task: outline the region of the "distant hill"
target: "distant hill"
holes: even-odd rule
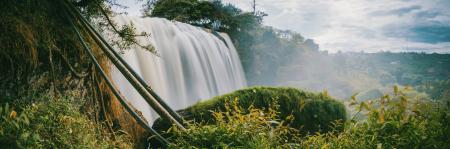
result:
[[[294,86],[316,91],[328,90],[330,94],[342,98],[348,98],[353,94],[358,92],[363,93],[369,92],[374,93],[386,91],[394,84],[405,86],[412,86],[419,90],[427,93],[434,98],[439,98],[438,94],[450,90],[450,86],[445,87],[445,81],[450,79],[450,55],[446,54],[406,53],[393,53],[389,52],[373,53],[341,53],[329,54],[320,52],[314,53],[300,53],[296,59],[281,68],[277,75],[276,82],[277,85]],[[434,92],[431,86],[441,86],[439,90]]]

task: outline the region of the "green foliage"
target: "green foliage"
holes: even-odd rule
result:
[[[219,22],[219,31],[228,33],[233,40],[241,60],[246,76],[249,85],[277,85],[301,87],[314,91],[329,90],[331,95],[341,98],[347,98],[357,91],[366,94],[362,99],[371,98],[375,90],[386,91],[389,86],[396,84],[405,86],[409,85],[414,87],[419,91],[426,92],[433,99],[447,99],[449,87],[444,81],[449,80],[450,70],[450,63],[448,54],[402,53],[381,52],[377,53],[343,53],[329,54],[325,52],[318,51],[318,46],[312,39],[306,39],[299,34],[291,31],[280,30],[264,26],[260,23],[264,15],[256,15],[259,13],[247,13],[233,6],[225,5],[217,1],[179,0],[151,0],[151,16],[163,17],[207,28],[214,29],[215,22]],[[248,15],[249,19],[238,15]]]
[[[182,131],[173,126],[169,133],[173,135],[169,148],[283,148],[288,148],[292,142],[299,138],[298,130],[287,126],[292,117],[288,118],[288,121],[279,120],[279,107],[273,105],[266,109],[258,109],[252,106],[244,109],[239,104],[238,100],[233,100],[225,104],[225,111],[212,113],[214,117],[215,124],[197,123],[193,123],[189,124],[187,131]]]
[[[15,80],[6,80],[7,81],[25,84],[26,80],[41,71],[47,71],[54,66],[64,63],[61,57],[67,59],[68,63],[73,64],[79,68],[85,68],[90,66],[88,59],[84,54],[82,46],[69,22],[70,18],[67,18],[67,10],[63,4],[63,0],[53,1],[55,0],[8,0],[1,3],[0,8],[1,12],[0,15],[0,32],[2,32],[2,36],[0,36],[0,63],[3,67],[0,67],[0,79],[6,78]],[[81,0],[79,7],[82,14],[93,24],[100,30],[110,30],[123,38],[113,42],[123,48],[129,47],[132,43],[137,44],[134,33],[133,26],[123,26],[120,30],[112,27],[108,20],[105,16],[109,14],[108,0]],[[68,71],[67,66],[59,68],[64,72]],[[145,45],[143,47],[152,50],[150,45]],[[91,42],[86,36],[87,43]],[[95,49],[95,45],[90,45]],[[67,0],[71,2],[76,0]]]
[[[426,92],[430,97],[431,98],[437,100],[446,102],[450,102],[450,78],[446,80],[427,81],[422,84],[415,87],[418,89],[416,90]]]
[[[410,85],[412,86],[419,85],[428,81],[441,80],[447,80],[449,76],[450,63],[449,54],[437,54],[415,53],[400,53],[382,52],[380,53],[345,53],[337,54],[336,57],[340,56],[345,63],[346,63],[344,67],[349,67],[347,68],[356,67],[358,70],[362,69],[366,69],[370,74],[373,77],[380,80],[381,82],[392,83],[391,79],[401,85]],[[389,74],[390,77],[384,76],[382,74]]]
[[[238,99],[229,101],[225,105],[225,110],[213,112],[213,116],[215,123],[206,123],[202,122],[190,123],[187,131],[181,131],[174,127],[167,132],[172,134],[170,148],[315,148],[359,148],[363,149],[370,148],[450,148],[450,115],[448,106],[442,104],[434,101],[423,99],[417,100],[410,97],[408,93],[410,89],[407,88],[401,89],[395,86],[392,94],[386,94],[379,99],[359,102],[355,96],[350,104],[350,108],[356,109],[367,118],[359,121],[353,118],[343,123],[336,123],[333,131],[311,134],[304,136],[300,130],[290,127],[293,121],[292,117],[281,118],[279,112],[282,107],[273,104],[266,109],[259,109],[254,106],[247,108],[242,108],[241,104]]]
[[[271,27],[260,26],[256,26],[247,33],[240,33],[236,35],[231,34],[231,38],[235,40],[235,44],[237,48],[249,85],[277,85],[278,80],[276,80],[282,68],[288,64],[291,64],[294,60],[298,60],[300,55],[304,55],[308,53],[314,53],[318,52],[318,45],[314,43],[314,41],[310,39],[305,39],[299,34],[294,32],[276,29]]]
[[[104,114],[109,105],[107,99],[111,98],[106,93],[104,81],[96,71],[89,57],[85,52],[69,21],[74,18],[68,18],[67,10],[64,4],[65,0],[5,0],[0,6],[0,30],[1,34],[0,39],[0,107],[9,102],[19,116],[13,119],[6,118],[11,111],[3,111],[0,122],[1,137],[0,148],[12,147],[35,148],[82,148],[109,147],[118,146],[108,137],[112,134],[103,132],[102,126],[116,126],[112,128],[108,127],[111,132],[122,126],[118,121],[110,121],[108,113]],[[123,43],[119,46],[124,48],[133,44],[139,44],[135,38],[133,26],[123,26],[116,30],[112,29],[112,24],[105,16],[110,15],[109,6],[115,1],[105,0],[67,0],[68,2],[76,4],[81,13],[99,30],[112,30],[109,35],[116,35],[121,36],[114,43]],[[45,94],[50,97],[61,95],[73,91],[77,92],[76,97],[81,97],[87,101],[80,110],[77,104],[75,110],[72,105],[58,104],[65,99],[34,102],[36,108],[30,104],[36,100],[34,94]],[[104,70],[108,72],[109,64],[104,55],[89,36],[84,28],[78,25],[80,32]],[[148,45],[142,45],[146,47],[152,48]],[[139,138],[134,138],[138,143]],[[127,147],[128,143],[122,143]]]
[[[448,107],[437,102],[424,100],[414,100],[405,93],[406,89],[400,90],[395,86],[393,95],[386,95],[377,100],[358,102],[354,99],[351,104],[368,118],[362,121],[351,120],[346,123],[344,130],[340,133],[331,133],[317,134],[305,137],[302,142],[302,147],[317,148],[450,148],[450,115]]]
[[[214,123],[214,117],[211,111],[226,111],[227,102],[236,99],[237,104],[245,109],[250,107],[254,107],[260,109],[269,109],[271,105],[279,106],[278,110],[280,119],[285,119],[288,117],[292,116],[293,120],[290,126],[293,128],[304,130],[306,132],[316,132],[320,131],[325,132],[330,130],[333,122],[341,120],[346,121],[346,111],[343,104],[324,94],[317,94],[306,92],[293,88],[256,87],[250,88],[239,90],[232,93],[216,97],[179,111],[185,119],[192,120],[196,122]],[[152,126],[155,128],[161,130],[167,130],[168,125],[166,121],[159,120]]]
[[[158,0],[153,2],[153,3],[150,7],[152,8],[150,14],[146,14],[153,17],[160,17],[187,23],[197,26],[208,28],[214,30],[230,33],[233,32],[237,32],[247,30],[252,27],[252,25],[258,24],[262,21],[262,16],[254,15],[252,13],[244,12],[230,4],[226,5],[222,4],[222,2],[218,0],[207,1],[199,0]]]
[[[130,148],[131,146],[128,139],[125,135],[116,135],[115,140],[110,135],[102,126],[90,120],[84,115],[79,112],[79,107],[74,98],[68,97],[57,99],[52,99],[46,96],[36,98],[32,104],[20,104],[15,106],[5,103],[0,106],[0,146],[15,148],[111,148],[115,147]]]
[[[301,53],[297,55],[297,59],[286,64],[277,73],[276,79],[277,85],[302,87],[314,91],[320,91],[327,88],[331,95],[340,98],[347,98],[356,93],[360,93],[359,99],[367,99],[375,97],[381,92],[386,92],[390,91],[390,86],[397,84],[403,86],[412,86],[419,92],[425,92],[433,99],[438,100],[442,100],[450,89],[445,82],[449,79],[450,71],[450,63],[449,54],[404,53],[393,53],[389,52],[371,53],[365,53],[361,52],[355,53],[350,52],[329,54],[324,52],[312,52],[308,53]],[[257,70],[263,68],[253,68]]]
[[[223,27],[218,30],[229,34],[233,41],[238,51],[246,76],[249,85],[278,85],[303,87],[313,91],[329,90],[331,95],[341,98],[346,98],[357,92],[365,93],[363,99],[372,98],[375,90],[386,91],[389,86],[396,84],[413,86],[419,91],[427,92],[432,99],[443,100],[447,99],[449,87],[445,82],[449,77],[450,63],[448,54],[400,53],[381,52],[377,53],[342,53],[330,54],[318,51],[318,45],[309,39],[305,39],[299,34],[294,32],[279,30],[261,25],[260,21],[264,15],[256,16],[257,20],[243,17],[224,17],[228,16],[247,15],[252,18],[253,13],[247,13],[232,6],[223,5],[218,1],[178,0],[154,0],[151,15],[180,21],[194,25],[214,29],[214,22],[221,22],[228,29]]]

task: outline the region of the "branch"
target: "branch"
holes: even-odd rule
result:
[[[101,6],[99,3],[96,3],[102,14],[103,15],[104,15],[108,23],[113,29],[116,33],[118,33],[121,38],[122,38],[126,35],[135,36],[147,36],[146,34],[142,34],[138,35],[134,34],[128,34],[120,33],[122,32],[118,30],[115,25],[109,17],[107,13]]]
[[[141,36],[148,36],[144,31],[144,33],[139,35],[133,34],[124,33],[124,32],[118,30],[115,25],[109,17],[107,13],[99,3],[96,3],[97,7],[99,8],[101,13],[103,14],[106,19],[108,23],[112,28],[114,32],[116,32],[119,36],[121,38],[125,40],[126,40],[126,36],[133,36],[133,39],[129,40],[128,41],[144,49],[146,49],[158,56],[158,53],[149,45],[146,46],[139,43],[138,43],[134,37]]]

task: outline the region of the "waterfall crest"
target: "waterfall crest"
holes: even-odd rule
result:
[[[153,89],[157,93],[167,102],[169,106],[175,110],[181,109],[194,104],[199,101],[242,88],[246,86],[245,76],[236,50],[228,35],[223,33],[218,34],[223,40],[201,28],[192,26],[184,23],[175,22],[160,18],[143,18],[135,17],[119,16],[114,19],[118,25],[128,24],[132,23],[136,29],[136,33],[146,32],[150,34],[150,37],[138,37],[139,42],[145,44],[151,43],[159,53],[159,57],[143,49],[137,47],[133,47],[125,51],[122,56],[130,65]],[[159,116],[150,108],[143,98],[139,95],[114,66],[112,66],[111,75],[116,85],[121,92],[137,110],[141,111],[144,117],[151,123]]]

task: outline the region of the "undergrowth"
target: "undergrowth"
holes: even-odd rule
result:
[[[450,115],[448,106],[439,102],[424,99],[416,100],[412,97],[406,94],[409,89],[407,87],[402,90],[395,86],[392,94],[387,94],[375,100],[358,102],[354,97],[349,105],[355,108],[366,117],[364,120],[358,121],[353,118],[347,122],[345,129],[342,133],[328,133],[311,135],[302,139],[302,146],[316,148],[450,148]]]
[[[146,134],[124,110],[120,104],[112,95],[105,82],[99,73],[90,57],[86,52],[71,25],[72,21],[79,30],[84,40],[105,72],[109,74],[110,62],[97,44],[84,27],[80,25],[79,21],[68,13],[63,0],[8,0],[2,2],[0,6],[0,19],[0,73],[0,106],[5,107],[8,102],[8,109],[2,111],[0,148],[8,147],[43,148],[86,148],[103,147],[108,144],[108,134],[103,134],[103,127],[107,127],[110,132],[122,130],[130,135],[136,144],[144,144]],[[67,2],[74,3],[80,11],[97,30],[104,32],[111,31],[111,35],[120,35],[115,41],[107,41],[113,45],[122,43],[126,46],[135,41],[134,28],[125,26],[112,29],[114,23],[107,19],[113,15],[110,8],[115,2],[107,0],[67,0]],[[79,92],[74,97],[81,98],[85,102],[75,103],[65,103],[66,97],[59,99],[52,99],[61,96],[68,96],[64,93],[72,91]],[[7,111],[12,110],[17,113],[17,117],[9,118],[9,114],[13,111]],[[45,98],[33,94],[44,94]],[[95,137],[99,139],[97,143],[93,142]],[[32,107],[30,101],[36,101]],[[67,133],[71,128],[73,133]],[[79,130],[79,134],[75,129]]]
[[[245,108],[238,104],[237,99],[229,102],[224,106],[226,110],[211,112],[215,123],[195,122],[190,123],[187,131],[181,131],[173,127],[166,132],[171,135],[169,148],[360,148],[364,149],[369,148],[450,148],[450,116],[448,106],[443,104],[429,100],[416,100],[406,94],[404,90],[400,90],[395,86],[393,94],[387,94],[377,99],[360,102],[354,97],[349,108],[355,108],[367,118],[359,121],[354,118],[343,122],[335,121],[334,129],[328,132],[317,132],[313,134],[304,135],[300,130],[289,127],[292,120],[292,115],[285,118],[280,118],[278,112],[278,106],[272,104],[268,110],[259,109],[252,106]]]
[[[298,130],[288,126],[291,121],[292,121],[293,117],[288,117],[286,121],[279,119],[279,106],[273,104],[266,110],[256,108],[252,106],[245,109],[239,106],[237,98],[226,104],[225,105],[226,111],[213,112],[213,116],[215,120],[215,124],[197,123],[193,123],[189,124],[187,131],[182,131],[173,126],[168,132],[176,136],[171,139],[172,142],[169,146],[169,148],[277,148],[284,147],[288,148],[298,139],[299,135]]]
[[[285,119],[288,117],[294,118],[290,125],[293,128],[304,130],[303,133],[326,132],[330,130],[331,123],[337,120],[346,120],[346,110],[344,104],[329,96],[325,93],[313,93],[300,90],[300,89],[284,87],[252,87],[243,89],[227,94],[215,97],[209,100],[203,101],[185,109],[178,111],[185,119],[200,122],[213,123],[215,120],[212,114],[211,116],[212,111],[226,111],[226,103],[237,98],[238,105],[244,109],[243,113],[248,111],[244,110],[251,107],[263,110],[269,109],[271,105],[276,104],[279,116],[280,119]],[[164,121],[160,119],[156,121],[153,127],[157,130],[167,130],[170,125],[169,121]]]
[[[72,97],[53,98],[45,95],[42,95],[33,100],[32,104],[20,104],[2,103],[0,106],[0,145],[3,148],[112,148],[116,147],[123,148],[132,148],[130,137],[122,133],[112,134],[103,126],[93,121],[80,112],[80,99],[76,99]]]

